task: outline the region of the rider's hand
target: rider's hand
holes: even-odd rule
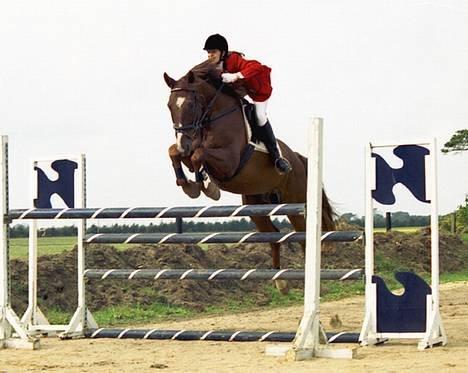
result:
[[[243,77],[243,75],[239,72],[237,73],[225,73],[221,74],[222,80],[225,83],[233,83],[237,81],[238,79],[242,79]]]

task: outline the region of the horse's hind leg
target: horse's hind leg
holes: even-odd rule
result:
[[[197,148],[190,157],[190,161],[195,172],[196,182],[199,186],[201,191],[208,197],[214,200],[219,200],[221,195],[218,185],[213,182],[210,178],[206,171],[203,170],[203,164],[205,160],[206,156],[206,150],[201,148]]]
[[[262,232],[279,232],[278,228],[276,227],[268,216],[250,216],[256,227],[257,231]],[[272,263],[273,269],[280,269],[280,243],[270,243],[271,251]],[[261,196],[255,195],[243,195],[242,200],[244,204],[264,204],[265,202]],[[288,283],[284,280],[275,280],[275,284],[278,290],[283,294],[287,294],[289,291]]]
[[[333,218],[334,213],[332,208],[327,198],[325,193],[323,192],[322,202],[323,200],[322,209],[322,232],[331,231],[335,229],[335,224]],[[288,218],[291,223],[296,231],[306,232],[306,221],[304,216],[300,215],[288,215]],[[321,250],[325,251],[329,250],[333,248],[333,243],[323,242],[321,245]],[[300,242],[301,246],[305,256],[305,242]]]
[[[288,219],[293,226],[295,231],[300,232],[305,232],[306,230],[306,221],[304,216],[302,215],[288,215]],[[303,250],[305,256],[305,242],[300,242],[300,244]]]
[[[206,172],[207,171],[203,171],[202,170],[201,175],[203,179],[200,185],[201,187],[201,191],[208,197],[216,201],[220,199],[221,193],[219,188],[217,184],[214,183]]]

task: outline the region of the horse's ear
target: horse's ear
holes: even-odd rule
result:
[[[195,76],[192,70],[190,70],[188,74],[188,83],[191,84],[195,81]]]
[[[164,72],[164,79],[169,88],[171,88],[171,89],[175,86],[176,82],[173,78],[171,78],[168,74]]]

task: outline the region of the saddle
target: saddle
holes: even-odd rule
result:
[[[258,131],[258,127],[257,118],[255,112],[255,105],[251,103],[247,100],[245,98],[241,98],[242,107],[245,119],[248,125],[246,128],[248,137],[247,141],[256,145],[256,147],[262,144],[259,138]]]

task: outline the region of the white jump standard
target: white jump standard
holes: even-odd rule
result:
[[[0,222],[1,226],[0,231],[0,348],[16,348],[35,349],[39,348],[39,340],[29,336],[25,327],[11,307],[10,300],[9,271],[9,249],[8,232],[9,228],[8,215],[8,136],[0,136],[1,143],[0,160],[0,185],[2,192],[0,199]]]
[[[366,345],[376,344],[389,339],[419,339],[418,347],[420,350],[440,344],[444,345],[448,342],[439,312],[439,245],[437,199],[437,167],[436,163],[437,151],[435,139],[419,143],[384,144],[370,142],[366,151],[366,244],[365,254],[366,282],[366,313],[360,337],[361,344]],[[374,275],[373,216],[373,201],[388,205],[394,204],[396,200],[392,190],[396,182],[406,186],[417,200],[430,204],[431,210],[431,287],[421,277],[411,272],[397,272],[394,277],[406,288],[404,294],[400,296],[395,295],[388,290],[383,279]],[[403,161],[403,166],[398,169],[392,168],[380,155],[373,152],[376,148],[393,148],[393,153]]]

